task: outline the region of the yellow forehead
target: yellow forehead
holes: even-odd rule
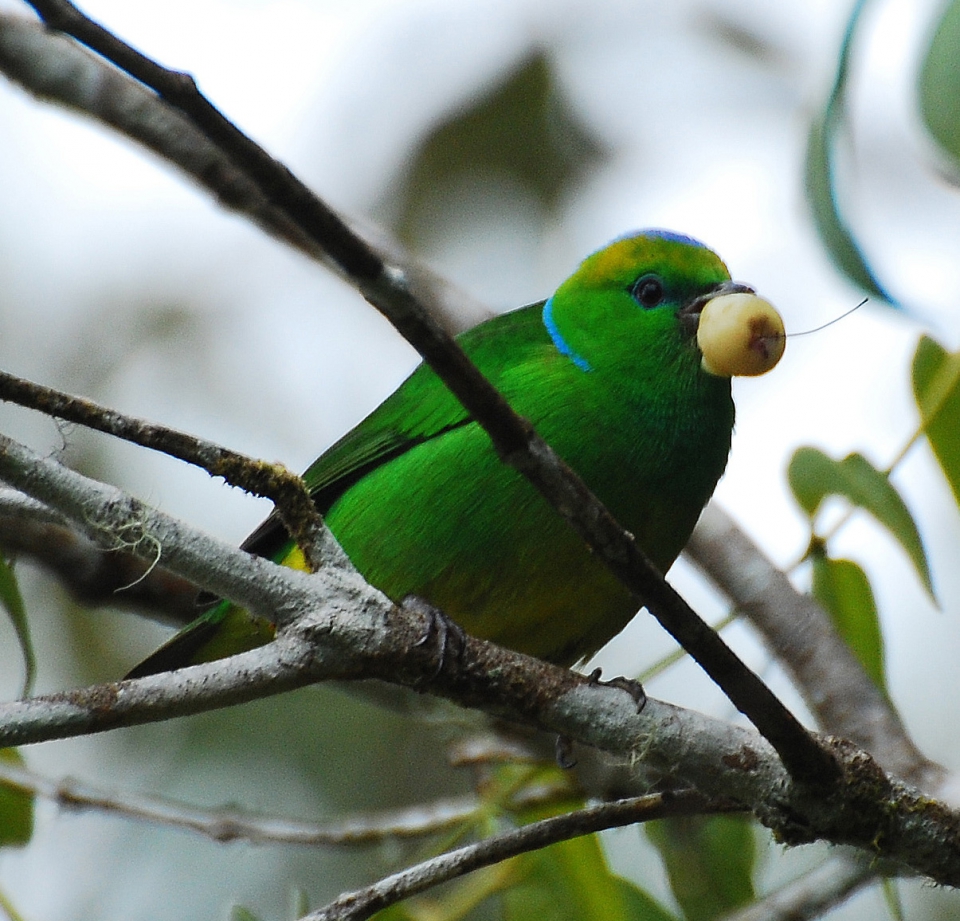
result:
[[[655,272],[667,277],[684,276],[689,282],[709,284],[729,279],[730,275],[724,263],[714,252],[691,239],[672,234],[666,235],[644,233],[617,240],[587,258],[582,264],[575,276],[580,284],[590,287],[600,287],[615,284],[628,284],[645,272]]]

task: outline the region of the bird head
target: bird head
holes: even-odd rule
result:
[[[775,365],[783,351],[783,327],[775,310],[748,286],[731,280],[727,267],[713,251],[692,238],[661,230],[650,230],[622,237],[588,257],[544,305],[544,322],[557,348],[584,372],[656,374],[664,370],[691,375],[705,373],[720,377],[762,373]]]

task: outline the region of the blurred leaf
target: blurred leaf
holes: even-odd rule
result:
[[[841,273],[867,292],[889,303],[894,303],[874,274],[841,213],[836,190],[833,157],[834,144],[843,126],[844,118],[846,84],[854,30],[866,0],[858,0],[850,17],[841,48],[835,82],[822,112],[811,125],[808,137],[805,168],[805,188],[817,231],[830,257]]]
[[[470,874],[435,893],[411,899],[375,914],[376,921],[459,921],[480,906],[481,914],[495,898],[500,921],[596,921],[678,921],[675,917],[644,892],[610,870],[597,834],[582,836],[514,857]],[[582,808],[583,801],[570,772],[559,769],[555,764],[503,763],[492,770],[480,788],[489,812],[482,826],[491,836],[511,824],[526,824]],[[558,798],[512,809],[510,803],[527,802],[526,791],[535,791],[541,797],[546,790]]]
[[[262,919],[246,907],[238,905],[234,905],[231,909],[230,914],[230,921],[262,921]]]
[[[609,921],[678,921],[675,917],[640,889],[610,871],[597,836],[587,835],[512,858],[498,865],[469,875],[447,887],[442,895],[422,897],[395,905],[376,914],[377,921],[459,921],[486,899],[498,897],[501,911],[496,916],[503,921],[594,921],[599,918]],[[564,810],[549,810],[551,815]]]
[[[754,901],[753,872],[756,859],[754,834],[751,820],[738,816],[696,816],[651,822],[645,826],[647,835],[660,854],[670,881],[671,888],[688,921],[708,921]]]
[[[406,902],[401,902],[375,913],[372,917],[374,921],[423,921],[415,910],[411,910]],[[430,917],[436,917],[432,911]]]
[[[34,804],[35,796],[13,786],[0,783],[0,846],[22,846],[28,843],[32,837],[34,821]],[[25,763],[23,758],[17,750],[12,748],[0,749],[0,760],[22,767]]]
[[[297,888],[293,893],[291,904],[290,919],[298,919],[309,913],[310,909],[310,903],[309,894],[303,888]]]
[[[616,921],[673,921],[672,916],[649,896],[610,870],[598,836],[594,834],[579,837],[513,858],[508,862],[511,874],[501,894],[504,921],[590,921],[600,918]],[[515,821],[525,824],[568,812],[583,806],[581,795],[573,790],[571,772],[562,770],[555,764],[538,766],[504,765],[498,769],[499,785],[503,791],[509,790],[523,798],[519,779],[525,776],[527,786],[536,789],[555,789],[559,795],[557,800],[512,811]]]
[[[674,921],[673,916],[646,894],[610,870],[597,835],[587,835],[513,858],[510,863],[517,880],[502,892],[504,921],[593,921],[600,918],[611,921]]]
[[[960,50],[960,0],[953,0],[945,9],[922,63],[918,79],[920,114],[927,129],[938,144],[953,160],[956,166],[960,168]]]
[[[783,45],[772,40],[772,35],[760,27],[760,21],[753,19],[739,18],[733,9],[726,9],[719,5],[715,8],[705,7],[698,9],[696,20],[693,25],[698,35],[720,46],[773,73],[787,73],[791,67],[790,57]]]
[[[22,687],[22,697],[29,696],[35,678],[36,664],[25,608],[13,568],[7,560],[0,555],[0,602],[6,611],[14,627],[24,662],[24,681]]]
[[[877,280],[840,212],[835,190],[831,157],[831,138],[836,129],[838,120],[829,111],[811,125],[807,146],[805,183],[807,196],[819,236],[836,268],[857,286],[891,304],[893,300]]]
[[[815,448],[803,447],[795,451],[788,468],[788,479],[795,497],[810,518],[814,517],[822,502],[829,495],[841,495],[854,505],[867,511],[898,540],[915,567],[925,589],[935,601],[930,571],[918,529],[907,507],[885,473],[876,469],[863,455],[854,452],[838,462]]]
[[[452,212],[462,208],[459,202],[438,200],[446,190],[456,187],[456,180],[471,176],[497,177],[522,186],[546,209],[553,209],[562,193],[601,155],[601,146],[583,126],[559,90],[553,69],[546,55],[537,52],[491,90],[469,101],[427,136],[412,157],[412,164],[403,182],[399,212],[395,224],[398,234],[409,243],[423,223],[436,224],[438,206]]]
[[[857,563],[844,559],[830,559],[821,549],[813,553],[813,595],[830,616],[837,630],[850,647],[867,673],[877,686],[886,691],[883,641],[875,599],[867,575]]]
[[[920,412],[922,426],[934,453],[953,492],[956,502],[960,507],[960,352],[951,353],[925,335],[920,340],[913,359],[912,374],[914,395]]]

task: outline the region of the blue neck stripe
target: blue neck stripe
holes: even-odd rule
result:
[[[569,358],[579,369],[588,373],[592,368],[588,361],[572,349],[560,332],[553,316],[553,298],[551,297],[544,305],[542,317],[545,326],[558,351]]]

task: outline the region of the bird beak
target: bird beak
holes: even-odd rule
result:
[[[755,290],[746,284],[733,281],[726,281],[719,284],[709,291],[697,297],[679,310],[678,315],[685,331],[691,336],[695,336],[698,328],[701,313],[707,302],[719,296],[738,293],[755,294]]]

